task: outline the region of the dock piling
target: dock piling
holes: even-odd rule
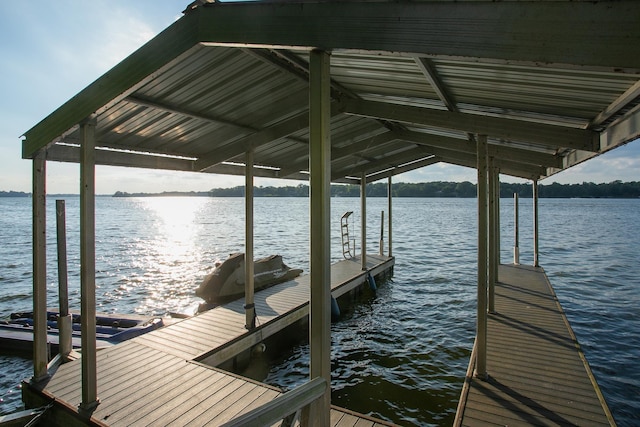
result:
[[[72,350],[72,317],[69,313],[68,292],[67,250],[66,243],[66,215],[65,200],[56,200],[56,221],[57,239],[58,271],[59,312],[57,321],[59,333],[59,353],[64,360]]]
[[[513,263],[518,266],[519,262],[519,218],[518,207],[518,194],[514,192],[513,198],[514,196],[514,238],[513,259]]]
[[[47,274],[46,257],[46,165],[45,152],[41,151],[33,160],[33,195],[32,200],[33,206],[32,223],[33,233],[33,306],[34,328],[33,361],[34,370],[33,381],[38,382],[48,377],[47,367],[48,359],[47,330],[47,315],[46,278]]]
[[[478,135],[477,140],[477,166],[478,182],[477,186],[478,202],[478,259],[477,288],[477,348],[475,370],[475,376],[481,379],[487,379],[487,296],[488,250],[488,194],[487,153],[487,139],[486,135]]]
[[[255,328],[255,323],[254,286],[254,236],[253,232],[254,224],[254,218],[253,180],[253,148],[246,151],[245,172],[245,303],[244,307],[245,311],[245,328],[249,330]]]

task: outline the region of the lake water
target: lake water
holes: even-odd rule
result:
[[[476,199],[394,199],[393,206],[393,247],[396,263],[394,279],[380,286],[376,297],[362,300],[332,326],[332,402],[338,405],[405,425],[451,425],[474,338],[476,283]],[[640,373],[636,368],[640,353],[640,200],[568,199],[540,199],[540,262],[547,272],[619,426],[640,424]],[[236,198],[123,198],[97,197],[97,311],[154,315],[192,311],[200,301],[193,292],[216,261],[244,248],[244,200]],[[0,319],[13,312],[31,309],[31,202],[29,198],[0,198]],[[308,270],[308,199],[293,198],[259,198],[255,200],[255,257],[280,253],[288,265]],[[303,342],[266,364],[257,377],[282,388],[291,388],[308,378],[308,346]],[[14,355],[0,355],[0,415],[21,408],[19,381],[32,375],[31,361]],[[79,308],[79,199],[67,197],[67,225],[70,298],[71,308]],[[353,209],[356,239],[360,236],[359,199],[333,198],[332,203],[332,259],[341,259],[340,215]],[[48,298],[50,306],[57,306],[57,285],[54,198],[48,201]],[[532,200],[520,199],[520,262],[532,264]],[[513,229],[513,200],[501,199],[501,261],[512,263]],[[378,248],[381,210],[386,210],[386,199],[368,198],[367,242],[370,253]]]

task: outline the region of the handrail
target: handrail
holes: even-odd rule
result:
[[[327,387],[327,383],[325,379],[317,376],[316,378],[296,388],[277,397],[273,400],[263,405],[222,424],[223,427],[231,427],[250,426],[261,427],[267,425],[272,425],[310,404],[323,396]]]

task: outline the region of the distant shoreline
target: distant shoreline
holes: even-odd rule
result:
[[[625,182],[615,181],[608,183],[557,184],[539,185],[539,198],[604,198],[627,199],[640,198],[640,181]],[[475,198],[477,194],[476,185],[469,182],[439,182],[421,183],[394,183],[392,191],[394,197],[413,198]],[[217,188],[206,191],[167,191],[156,193],[137,192],[133,193],[118,191],[112,195],[102,194],[97,197],[244,197],[244,185],[230,188]],[[300,184],[296,186],[274,187],[254,187],[254,197],[309,197],[309,185]],[[512,197],[516,193],[523,198],[532,198],[532,184],[500,183],[500,198]],[[331,197],[360,197],[360,185],[331,185]],[[368,197],[386,197],[388,192],[386,183],[367,184],[366,192]],[[31,193],[12,191],[0,191],[0,197],[31,197]],[[75,197],[79,194],[48,194],[48,197]]]
[[[581,184],[561,184],[539,185],[539,198],[640,198],[640,181],[628,182],[614,181],[606,184],[585,183]],[[415,198],[443,197],[448,198],[473,198],[477,197],[476,185],[466,181],[462,182],[395,183],[394,182],[392,192],[394,197]],[[230,188],[220,188],[199,192],[180,192],[176,191],[156,193],[130,193],[118,191],[112,197],[245,197],[244,185]],[[296,186],[274,187],[254,187],[254,197],[309,197],[309,185],[300,184]],[[500,197],[512,197],[515,192],[522,198],[532,198],[532,184],[500,183]],[[360,185],[331,185],[331,197],[360,197]],[[387,197],[388,191],[386,183],[367,184],[366,193],[367,197]]]

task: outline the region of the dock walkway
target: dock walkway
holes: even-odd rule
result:
[[[540,268],[523,266],[501,265],[499,271],[499,281],[495,289],[495,314],[488,316],[487,369],[490,378],[486,381],[471,377],[473,365],[469,369],[457,413],[455,426],[526,425],[560,425],[607,426],[615,424],[583,354],[544,271]]]
[[[242,300],[238,300],[98,352],[97,363],[98,395],[100,402],[89,419],[78,416],[78,407],[81,401],[81,365],[79,360],[61,365],[49,379],[38,384],[23,383],[23,399],[28,406],[37,407],[53,401],[56,424],[63,425],[155,426],[218,425],[276,398],[281,393],[277,389],[215,368],[220,363],[250,348],[257,343],[308,314],[309,290],[309,276],[302,276],[294,280],[277,285],[254,294],[259,327],[249,332],[244,327],[245,318]],[[343,260],[331,266],[332,294],[337,297],[366,282],[367,273],[361,270],[360,260]],[[338,408],[332,408],[331,423],[335,426],[372,426],[389,424]],[[394,259],[382,256],[368,255],[368,269],[374,276],[393,268]]]

